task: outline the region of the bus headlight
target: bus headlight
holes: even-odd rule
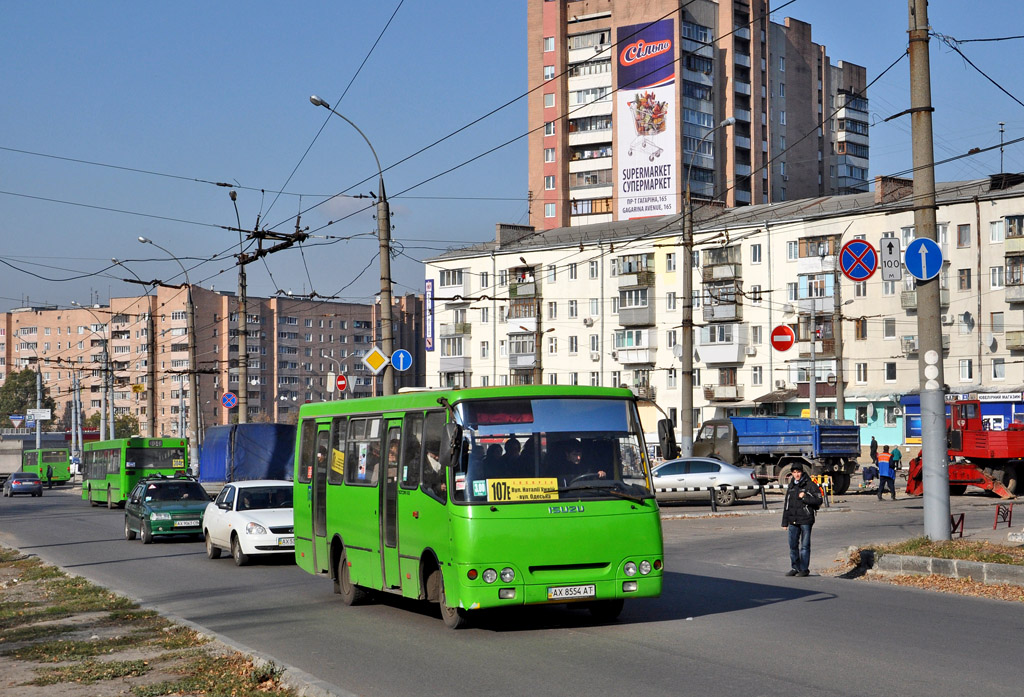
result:
[[[631,577],[636,575],[637,571],[637,565],[631,561],[626,563],[624,567],[624,571],[626,575]]]
[[[255,522],[248,522],[245,528],[245,532],[250,535],[264,535],[268,533],[265,527]]]
[[[484,582],[489,584],[494,583],[497,579],[497,572],[493,569],[488,568],[482,573],[482,578]]]
[[[640,564],[639,567],[640,572],[642,575],[646,575],[650,573],[652,568],[650,563],[644,559]]]
[[[150,520],[154,521],[163,520],[171,520],[171,514],[164,512],[153,512],[150,516]]]
[[[515,578],[515,572],[511,567],[506,567],[501,570],[500,577],[503,583],[511,583]]]

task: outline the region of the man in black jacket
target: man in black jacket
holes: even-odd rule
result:
[[[811,542],[811,530],[815,520],[815,512],[823,502],[819,487],[805,474],[802,464],[794,463],[791,467],[791,480],[785,494],[782,528],[788,528],[791,564],[791,568],[786,575],[808,577]]]

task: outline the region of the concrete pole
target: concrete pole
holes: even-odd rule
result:
[[[111,348],[111,343],[112,337],[110,324],[108,320],[106,327],[106,365],[107,369],[105,377],[109,396],[108,401],[108,417],[109,437],[110,441],[116,438],[115,407],[114,409],[115,386]]]
[[[809,414],[812,419],[817,418],[816,391],[817,380],[816,369],[816,340],[817,338],[815,329],[816,319],[816,306],[817,298],[812,295],[810,298],[810,325],[809,329],[810,343],[810,363],[811,365],[809,385]]]
[[[239,332],[238,337],[239,346],[238,351],[239,380],[238,409],[238,423],[243,424],[247,423],[248,360],[247,355],[247,309],[245,264],[239,264],[239,282],[238,321]]]
[[[694,372],[693,359],[693,267],[692,263],[693,247],[693,217],[688,168],[684,202],[684,214],[682,243],[683,257],[680,261],[682,266],[682,314],[680,343],[681,361],[680,388],[681,392],[680,409],[680,432],[678,436],[681,457],[688,457],[693,455],[693,376]]]
[[[189,367],[189,416],[188,420],[189,432],[189,461],[190,467],[198,467],[199,426],[198,428],[199,408],[197,364],[196,349],[195,324],[195,310],[191,284],[187,282],[187,320]]]
[[[71,399],[71,404],[70,447],[72,456],[77,455],[78,449],[76,442],[78,426],[77,396],[78,392],[77,377],[76,371],[72,370],[71,373],[72,380]]]
[[[380,275],[381,337],[383,353],[390,358],[394,350],[392,315],[392,300],[390,258],[390,214],[382,175],[379,180],[379,196],[377,208],[379,247]],[[394,369],[389,363],[381,374],[383,385],[382,395],[395,395]]]
[[[155,305],[147,293],[147,335],[148,339],[147,346],[147,387],[146,391],[147,433],[148,437],[153,438],[159,436],[157,424],[156,401],[156,365],[157,357],[156,344],[157,340],[154,313]]]
[[[833,336],[835,347],[834,353],[836,361],[836,368],[835,372],[836,380],[835,386],[836,414],[836,419],[845,419],[845,384],[843,360],[843,349],[842,302],[838,257],[838,252],[836,258],[836,268],[834,272],[834,285]]]
[[[36,410],[41,409],[42,401],[42,382],[38,356],[37,355],[36,364],[37,372],[36,381]],[[41,420],[37,417],[35,420],[35,449],[41,449]]]
[[[81,394],[81,375],[76,370],[75,385],[75,410],[77,414],[77,433],[78,455],[81,459],[84,450],[83,431],[83,420],[84,412],[82,407]]]
[[[922,429],[924,512],[924,532],[931,540],[947,540],[951,539],[948,462],[946,435],[944,377],[942,356],[940,312],[940,281],[938,276],[917,283],[920,393]],[[927,0],[908,0],[909,16],[909,46],[913,159],[914,174],[913,183],[915,235],[937,241],[930,79],[929,28],[927,13]]]

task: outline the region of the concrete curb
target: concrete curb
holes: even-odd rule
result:
[[[662,508],[661,515],[661,520],[671,520],[695,518],[729,517],[740,516],[782,515],[782,508],[768,508],[770,509],[746,510],[720,510],[717,512],[712,512],[708,511],[704,512],[668,514]],[[833,506],[828,508],[823,507],[817,511],[818,514],[827,513],[835,513],[848,512],[853,510],[847,507]]]
[[[1024,566],[1007,564],[989,563],[950,559],[886,554],[876,557],[871,573],[886,575],[940,575],[948,577],[973,580],[988,584],[1006,584],[1024,586]]]

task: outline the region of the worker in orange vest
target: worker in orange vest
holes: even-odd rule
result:
[[[895,486],[894,482],[895,472],[891,459],[892,457],[889,446],[885,445],[882,452],[878,454],[878,463],[880,484],[878,490],[878,500],[881,500],[887,487],[891,494],[892,500],[896,500]]]

